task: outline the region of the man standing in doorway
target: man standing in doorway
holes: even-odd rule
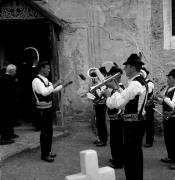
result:
[[[0,141],[0,145],[4,145],[14,143],[15,141],[13,140],[19,136],[15,134],[14,133],[14,127],[16,115],[16,109],[15,111],[16,103],[17,87],[15,79],[16,72],[17,68],[16,67],[14,64],[10,64],[8,65],[7,66],[5,72],[0,78],[0,82],[1,86],[0,91],[0,107],[1,111],[0,130],[1,137]]]
[[[32,87],[36,101],[36,108],[38,112],[39,122],[40,120],[41,126],[40,140],[41,150],[41,159],[48,162],[52,162],[54,161],[54,157],[57,155],[51,152],[52,141],[53,131],[52,112],[52,93],[60,91],[63,87],[63,85],[61,85],[62,81],[60,80],[56,81],[53,85],[48,79],[48,78],[50,71],[50,66],[48,62],[44,61],[44,62],[39,63],[37,67],[39,72],[39,74],[33,79],[32,83]]]

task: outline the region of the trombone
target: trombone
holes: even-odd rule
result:
[[[93,94],[95,91],[97,89],[104,85],[108,82],[120,76],[121,75],[120,71],[119,73],[116,73],[116,74],[105,79],[96,85],[92,87],[91,88],[89,92]]]

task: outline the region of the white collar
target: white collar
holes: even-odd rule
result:
[[[174,86],[170,88],[169,87],[168,92],[174,89],[175,87],[175,86]]]
[[[128,80],[128,82],[130,82],[137,77],[141,76],[140,75],[139,73],[137,74]]]
[[[40,74],[37,75],[44,80],[48,80],[47,81],[49,80],[44,76]]]

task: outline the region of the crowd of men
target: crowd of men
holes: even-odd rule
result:
[[[123,64],[125,69],[121,69],[115,62],[107,62],[108,68],[105,67],[106,63],[103,63],[101,67],[92,72],[96,74],[93,81],[97,83],[101,83],[101,85],[92,92],[87,94],[91,99],[94,105],[97,132],[98,138],[94,143],[100,147],[107,145],[108,137],[106,122],[106,115],[108,115],[110,122],[110,141],[111,157],[110,161],[113,168],[124,168],[126,180],[143,180],[143,155],[142,146],[144,133],[146,136],[144,147],[152,147],[154,142],[154,116],[155,102],[163,105],[163,116],[164,136],[167,153],[167,157],[161,159],[161,162],[166,163],[175,163],[175,151],[172,137],[175,137],[175,130],[174,132],[175,122],[175,69],[171,70],[167,75],[167,86],[164,93],[160,93],[155,96],[153,93],[154,87],[154,83],[148,78],[149,72],[144,66],[144,63],[139,55],[135,54],[131,54]],[[48,162],[53,162],[56,154],[51,152],[53,130],[52,119],[52,94],[59,91],[67,85],[60,80],[58,80],[54,83],[50,82],[48,78],[50,71],[50,67],[49,62],[43,61],[38,64],[37,68],[38,74],[32,81],[31,85],[35,99],[35,103],[37,111],[37,118],[40,119],[40,129],[41,159]],[[16,66],[11,64],[6,67],[6,72],[1,78],[1,97],[0,106],[4,119],[0,123],[0,135],[1,133],[0,145],[14,143],[14,138],[18,137],[13,130],[14,125],[12,121],[14,113],[15,91],[14,77],[16,73]],[[124,71],[128,79],[128,83],[125,88],[120,79]],[[168,168],[175,169],[175,165],[171,164]],[[98,86],[92,85],[91,90]]]
[[[173,144],[173,138],[175,131],[173,131],[175,121],[175,110],[174,112],[175,104],[175,69],[171,70],[167,75],[167,86],[165,90],[157,95],[153,94],[154,88],[154,83],[148,78],[149,72],[144,66],[144,62],[142,61],[141,57],[136,54],[131,54],[128,58],[126,62],[123,63],[125,73],[128,79],[128,83],[125,88],[121,82],[121,77],[124,71],[115,63],[111,63],[111,69],[105,73],[103,64],[99,69],[105,78],[102,84],[93,95],[88,95],[94,103],[96,116],[96,122],[98,138],[95,142],[97,146],[106,146],[107,142],[106,121],[106,115],[103,111],[107,112],[110,122],[110,141],[111,157],[110,161],[113,168],[124,168],[126,180],[134,179],[139,180],[143,180],[143,155],[142,146],[149,148],[153,146],[154,140],[154,118],[155,102],[163,105],[163,124],[165,144],[167,152],[167,157],[160,160],[164,163],[175,163],[175,152]],[[175,165],[170,164],[169,169],[175,169]],[[145,143],[143,143],[143,138],[145,134]],[[114,75],[118,73],[118,77]],[[98,78],[98,75],[94,78]]]

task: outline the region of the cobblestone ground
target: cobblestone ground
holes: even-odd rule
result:
[[[99,167],[110,165],[108,161],[110,157],[110,153],[109,144],[105,147],[97,147],[92,143],[95,139],[95,136],[88,122],[80,122],[68,123],[67,127],[71,134],[69,136],[62,138],[58,140],[53,143],[53,151],[57,153],[57,156],[54,163],[47,163],[40,160],[40,149],[36,149],[35,151],[31,152],[24,152],[14,157],[7,159],[2,166],[2,180],[64,180],[66,175],[74,174],[80,172],[79,152],[82,150],[93,149],[97,151],[99,162]],[[167,165],[161,163],[160,158],[166,155],[165,149],[163,141],[163,137],[157,136],[155,140],[154,146],[151,148],[144,149],[144,180],[175,180],[175,171],[171,171],[167,169]],[[116,176],[116,180],[125,180],[125,177],[123,169],[119,170],[115,170]]]

